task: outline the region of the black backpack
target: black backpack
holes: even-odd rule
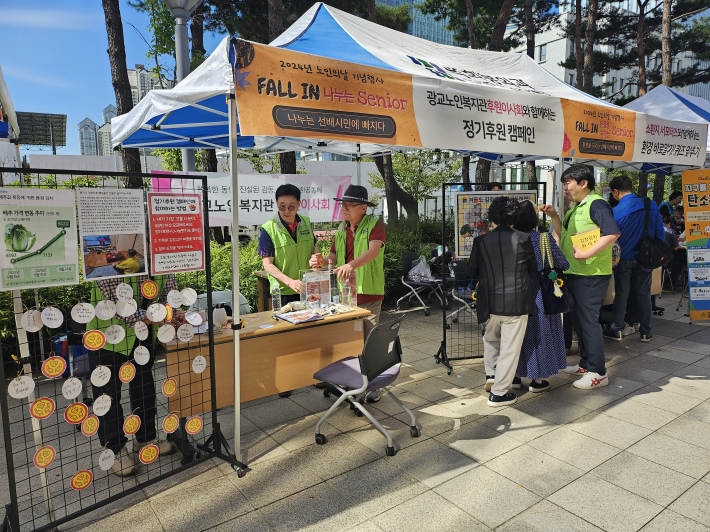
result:
[[[673,258],[673,251],[664,241],[655,237],[652,239],[648,238],[648,234],[650,207],[650,202],[649,198],[644,198],[645,215],[643,239],[640,246],[636,259],[643,267],[654,269],[664,266]]]

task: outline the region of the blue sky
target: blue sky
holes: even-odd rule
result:
[[[107,50],[108,46],[102,5],[99,0],[38,0],[18,2],[14,0],[0,0],[0,65],[16,111],[67,114],[67,146],[58,150],[58,154],[79,154],[78,135],[78,123],[87,117],[102,124],[101,110],[115,101]],[[121,15],[124,20],[124,35],[128,68],[133,68],[135,64],[147,64],[147,45],[130,25],[125,23],[127,19],[147,36],[148,17],[129,6],[127,0],[121,0]],[[224,36],[205,34],[205,49],[210,53]],[[23,155],[27,153],[51,153],[51,151],[22,151]]]

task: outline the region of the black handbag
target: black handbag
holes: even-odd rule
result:
[[[540,235],[539,243],[542,260],[542,270],[538,271],[539,281],[543,304],[543,311],[545,315],[554,315],[571,312],[574,306],[574,300],[565,282],[566,278],[561,269],[555,268],[549,233],[544,233]]]
[[[664,266],[670,262],[674,256],[672,249],[662,240],[655,237],[652,239],[647,238],[648,232],[650,209],[650,202],[649,198],[643,198],[645,214],[643,239],[640,244],[639,251],[635,259],[645,268],[655,269]]]

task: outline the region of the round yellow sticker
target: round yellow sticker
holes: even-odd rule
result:
[[[71,424],[80,424],[87,418],[88,414],[88,407],[83,403],[75,402],[67,407],[64,413],[64,417],[67,422]]]
[[[141,423],[140,418],[136,415],[132,415],[125,419],[123,428],[126,435],[132,435],[136,433],[140,427]]]
[[[185,428],[187,433],[192,435],[197,434],[201,430],[203,426],[203,422],[201,418],[197,416],[195,416],[187,420]]]
[[[93,414],[91,414],[83,421],[81,427],[81,431],[84,436],[90,437],[97,433],[99,426],[99,420],[97,416]]]
[[[171,306],[168,304],[165,305],[167,313],[165,320],[166,322],[170,322],[172,319],[173,314],[173,310]]]
[[[169,414],[164,420],[162,425],[164,432],[169,434],[174,433],[177,429],[179,425],[179,420],[178,416],[174,414]]]
[[[31,404],[30,409],[31,416],[36,419],[42,420],[47,418],[54,412],[55,408],[55,404],[53,400],[49,398],[44,397],[39,399],[38,399]]]
[[[104,346],[106,342],[106,338],[104,334],[100,331],[96,330],[86,332],[83,339],[84,346],[90,350],[99,350]]]
[[[141,292],[143,296],[147,299],[151,299],[155,298],[158,293],[158,288],[156,282],[149,280],[144,282],[141,286]]]
[[[136,370],[134,365],[130,362],[126,362],[126,363],[122,365],[119,371],[119,378],[123,383],[127,383],[133,380],[136,374]]]
[[[53,356],[46,359],[42,365],[41,370],[44,375],[49,378],[55,378],[61,375],[65,370],[67,366],[66,361],[61,357],[57,356]]]
[[[169,378],[163,383],[162,388],[162,393],[167,397],[171,397],[176,393],[177,389],[177,383],[175,379]]]
[[[70,484],[73,489],[79,491],[84,489],[90,485],[93,479],[93,476],[91,472],[87,470],[81,470],[76,473],[72,478]]]
[[[34,464],[36,467],[41,469],[46,468],[53,463],[56,455],[56,452],[54,448],[50,446],[44,446],[36,451],[34,458]]]
[[[159,449],[156,445],[152,444],[146,446],[140,451],[139,456],[140,461],[144,464],[149,464],[156,460],[159,454]]]

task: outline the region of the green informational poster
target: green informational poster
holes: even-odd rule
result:
[[[72,284],[79,283],[78,268],[78,244],[76,220],[75,193],[70,190],[30,189],[0,188],[0,207],[1,217],[0,226],[3,230],[4,239],[0,256],[0,290],[12,290]]]

